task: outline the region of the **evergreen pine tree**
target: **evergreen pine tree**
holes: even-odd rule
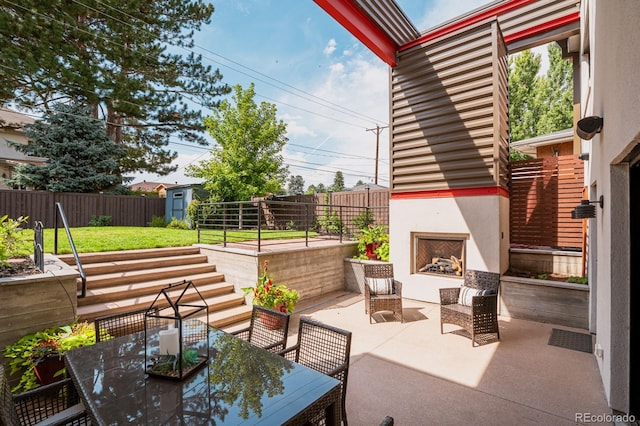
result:
[[[25,126],[25,135],[30,139],[27,145],[12,143],[13,148],[29,155],[47,158],[45,165],[22,164],[18,165],[12,178],[7,180],[7,184],[13,187],[24,187],[55,192],[76,192],[80,193],[95,192],[112,189],[123,182],[119,171],[118,160],[124,153],[124,148],[114,144],[106,135],[104,123],[92,117],[89,108],[78,105],[57,104],[52,106],[52,112],[33,124]]]

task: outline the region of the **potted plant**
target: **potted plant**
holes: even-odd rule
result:
[[[244,295],[253,295],[253,304],[288,313],[293,313],[296,304],[299,299],[299,294],[295,289],[291,289],[282,284],[275,284],[268,275],[268,268],[269,260],[264,260],[262,267],[262,273],[258,279],[255,287],[248,287],[242,288]]]
[[[22,372],[19,383],[11,391],[25,391],[62,379],[65,373],[63,357],[65,352],[77,347],[95,344],[95,331],[92,324],[83,322],[50,328],[26,335],[19,339],[16,343],[6,346],[4,355],[7,359],[11,374]]]
[[[362,259],[377,260],[384,260],[388,261],[388,253],[389,235],[387,232],[387,227],[383,225],[374,225],[370,224],[365,228],[361,229],[358,236],[358,248],[359,254],[358,258]]]

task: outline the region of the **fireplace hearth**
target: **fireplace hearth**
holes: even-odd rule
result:
[[[463,276],[464,270],[465,246],[466,238],[458,236],[449,235],[417,234],[414,237],[414,272],[420,274],[432,274],[459,277]]]

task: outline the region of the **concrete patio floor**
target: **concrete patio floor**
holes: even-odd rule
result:
[[[360,293],[336,292],[317,299],[300,302],[291,322],[289,344],[295,343],[298,320],[301,315],[351,331],[353,335],[347,393],[347,412],[350,425],[378,425],[385,416],[393,416],[396,425],[458,425],[462,424],[485,425],[521,425],[525,424],[564,425],[588,423],[580,420],[580,415],[599,416],[610,414],[594,354],[548,345],[548,341],[553,328],[583,332],[587,331],[548,324],[500,317],[500,341],[494,339],[473,348],[469,338],[455,333],[457,326],[445,325],[445,335],[440,334],[439,305],[404,299],[403,306],[405,322],[394,321],[391,313],[373,315],[378,322],[369,323],[369,316],[364,314],[364,300]]]

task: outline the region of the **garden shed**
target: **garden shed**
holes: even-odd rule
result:
[[[209,195],[203,188],[201,184],[187,184],[185,185],[180,185],[169,188],[166,191],[166,200],[165,219],[168,223],[174,218],[190,222],[187,213],[187,208],[190,202],[194,200],[200,200],[205,198]]]

